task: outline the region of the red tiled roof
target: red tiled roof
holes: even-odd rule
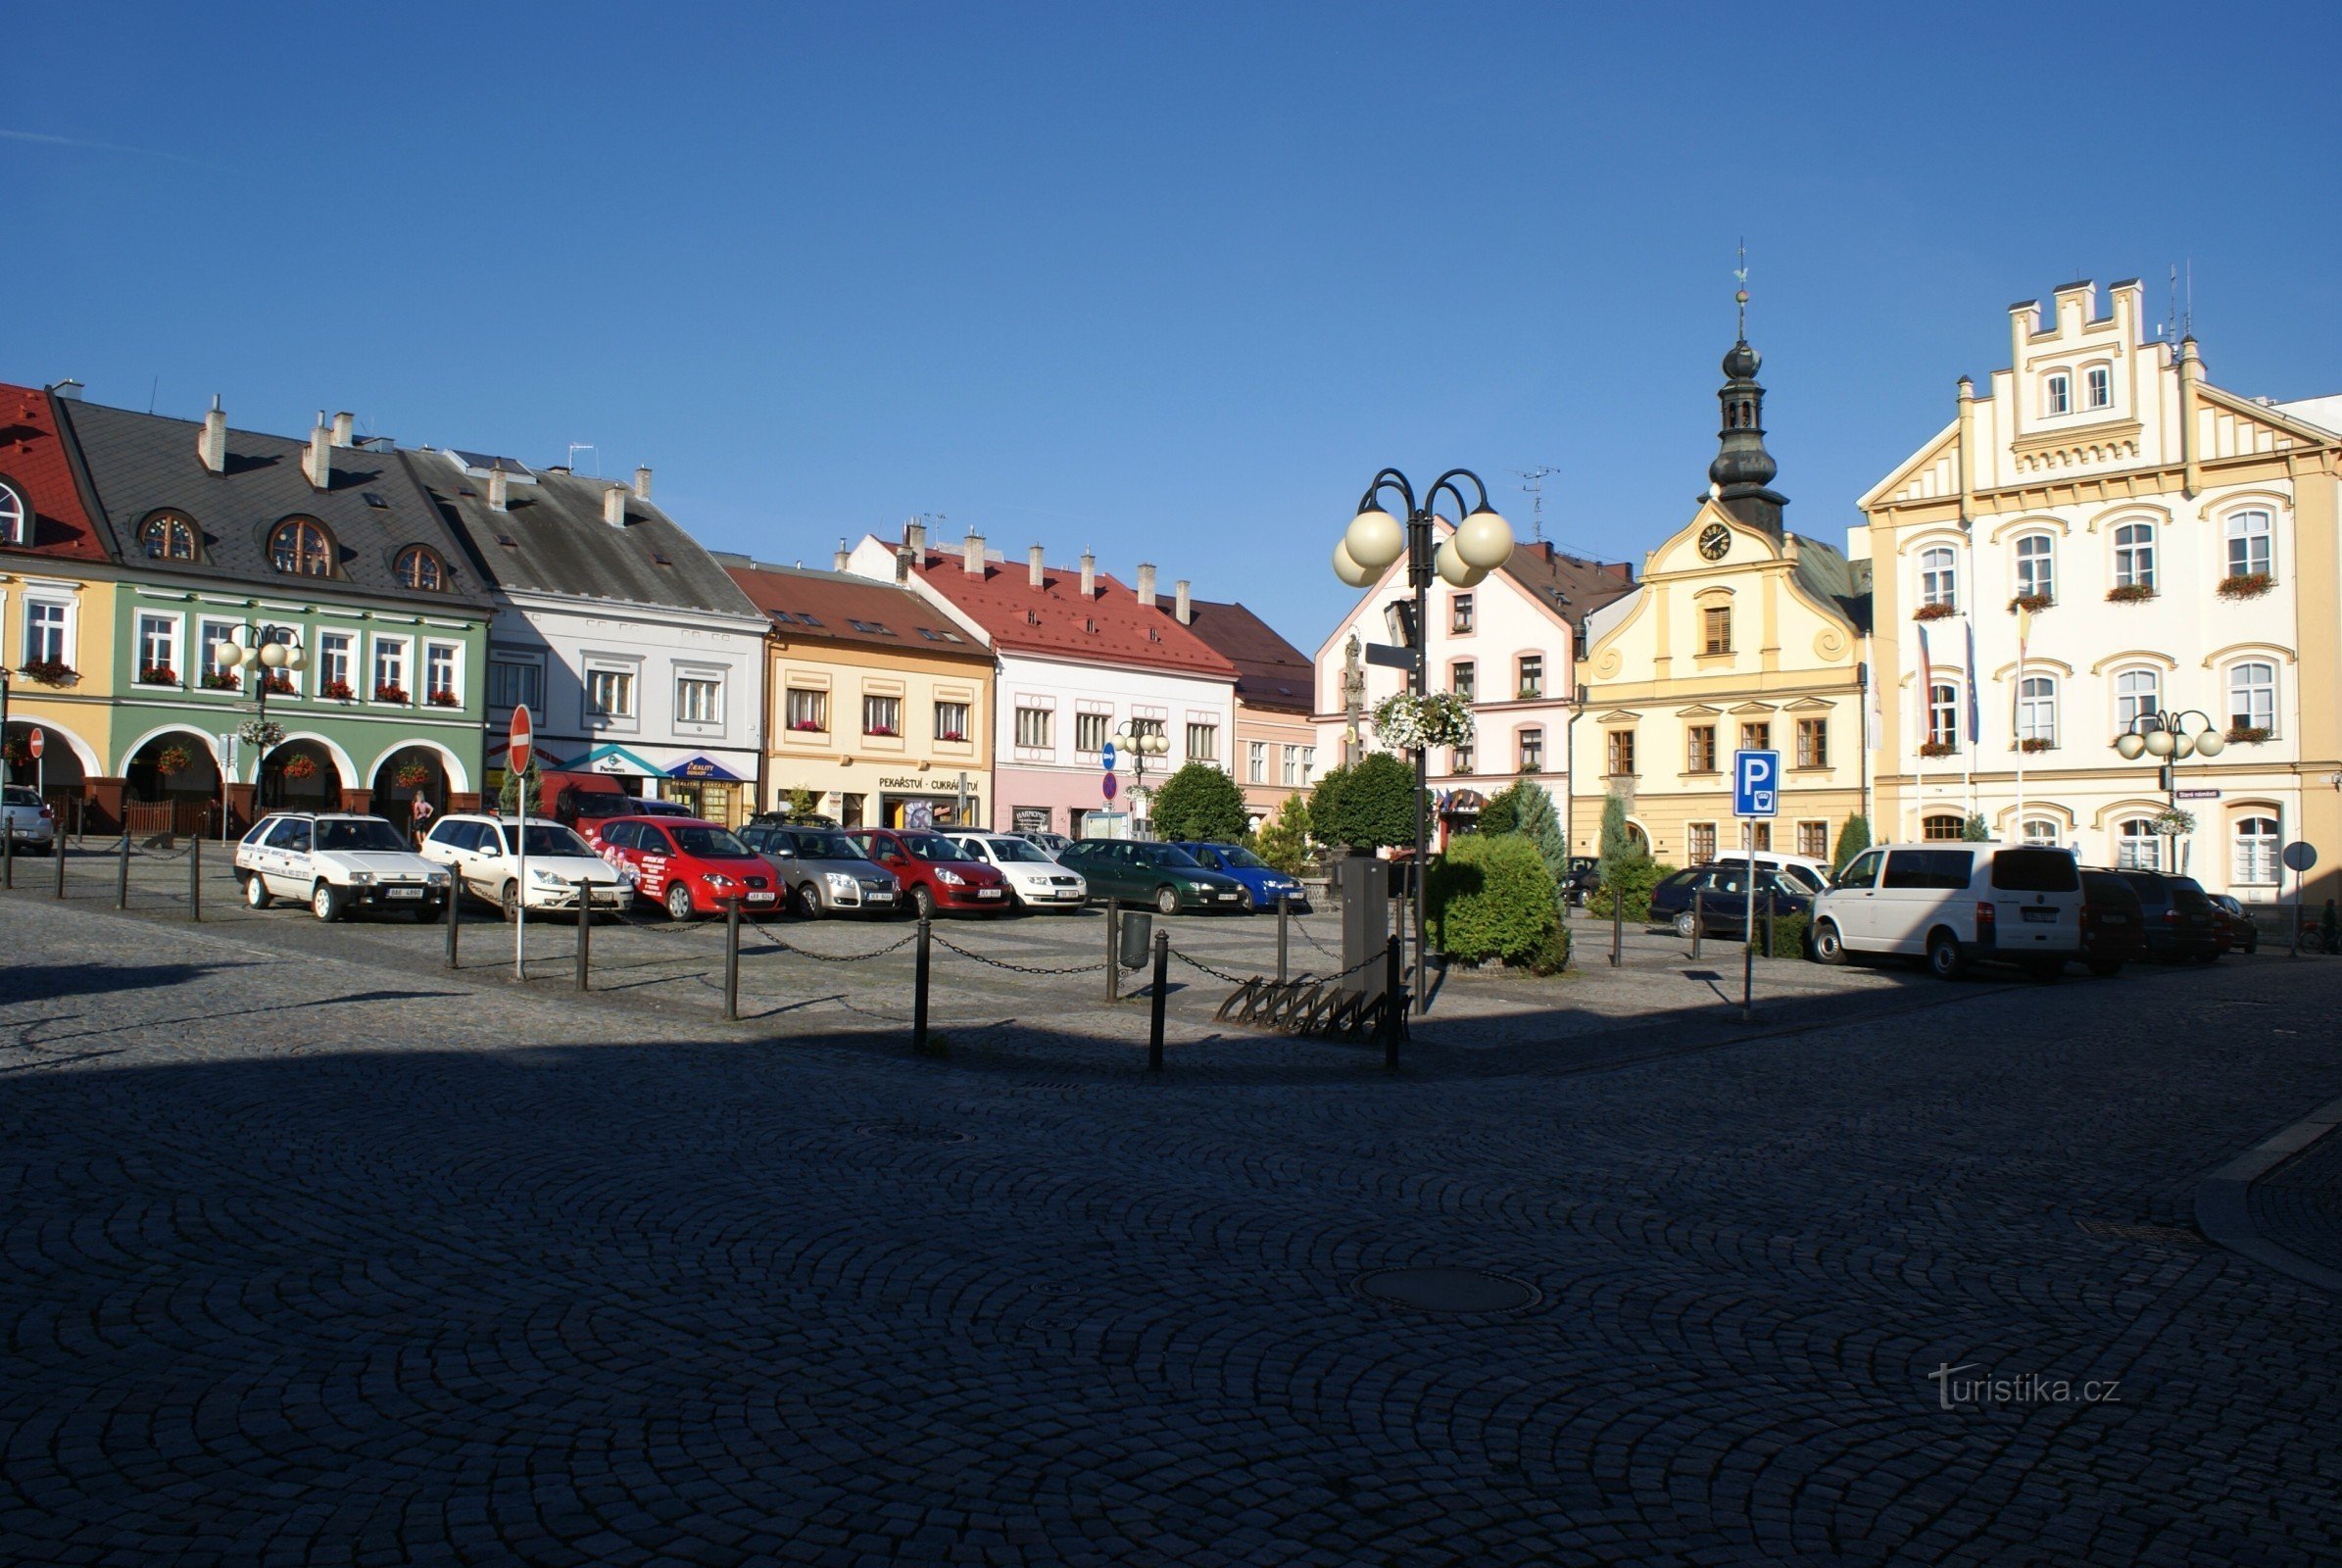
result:
[[[1242,604],[1192,600],[1190,630],[1238,668],[1237,697],[1253,707],[1309,712],[1313,707],[1314,669],[1310,660]]]
[[[726,559],[724,567],[756,607],[772,620],[774,634],[794,640],[819,641],[990,660],[990,653],[922,597],[904,588],[837,572],[756,564],[744,566]]]
[[[50,394],[40,389],[0,383],[0,475],[19,491],[32,514],[27,543],[4,548],[32,554],[103,562],[111,554],[86,511],[50,402]]]
[[[1134,590],[1104,572],[1095,573],[1095,596],[1084,602],[1079,572],[1045,566],[1042,588],[1032,588],[1026,566],[988,563],[981,578],[963,568],[961,555],[929,549],[913,568],[929,586],[988,632],[997,647],[1004,651],[1074,657],[1092,661],[1235,681],[1239,670],[1164,609],[1141,603]]]

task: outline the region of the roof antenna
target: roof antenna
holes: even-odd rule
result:
[[[150,384],[150,401],[148,413],[151,416],[154,413],[157,396],[159,392],[159,371]]]
[[[1745,341],[1745,308],[1749,298],[1747,287],[1747,270],[1745,262],[1744,235],[1737,245],[1737,259],[1739,264],[1733,273],[1736,283],[1734,296],[1737,316],[1736,336],[1738,340]]]
[[[2159,335],[2175,342],[2177,334],[2178,267],[2174,264],[2170,267],[2169,283],[2169,300],[2167,312],[2167,321],[2159,330]]]
[[[2184,260],[2185,277],[2185,307],[2183,317],[2183,328],[2185,336],[2192,337],[2192,257]]]
[[[1523,482],[1521,487],[1533,500],[1533,531],[1535,542],[1543,542],[1541,480],[1546,476],[1562,471],[1554,466],[1540,466],[1528,470],[1512,470]]]
[[[599,461],[598,448],[592,443],[569,442],[567,446],[567,466],[573,473],[575,465],[574,461],[577,451],[588,450],[597,451],[597,463],[593,477],[599,477]]]

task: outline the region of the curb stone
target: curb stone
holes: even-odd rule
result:
[[[2330,1292],[2342,1293],[2342,1271],[2309,1260],[2262,1236],[2251,1217],[2249,1193],[2255,1182],[2342,1128],[2342,1099],[2336,1099],[2206,1176],[2197,1187],[2195,1209],[2198,1226],[2208,1238],[2231,1251],[2303,1282]]]

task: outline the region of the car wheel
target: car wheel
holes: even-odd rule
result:
[[[931,920],[935,917],[936,906],[932,892],[924,886],[914,886],[911,893],[911,903],[917,918],[924,920]]]
[[[438,903],[426,902],[417,906],[413,912],[413,917],[419,923],[427,924],[435,922],[444,912],[444,906]]]
[[[344,909],[344,899],[340,890],[327,882],[319,881],[313,889],[311,900],[312,911],[319,921],[329,923],[341,919]]]
[[[796,915],[805,918],[815,918],[819,912],[810,884],[798,884],[789,891],[789,909]]]
[[[1674,918],[1673,924],[1676,935],[1687,939],[1694,935],[1695,927],[1694,915],[1687,909],[1677,914]]]
[[[2101,959],[2088,960],[2087,967],[2090,973],[2100,978],[2111,978],[2119,974],[2125,964],[2122,959]]]
[[[692,919],[695,913],[691,893],[687,885],[679,880],[669,884],[663,903],[665,910],[670,919],[680,922]]]
[[[1956,936],[1948,930],[1939,928],[1928,936],[1926,958],[1928,969],[1939,979],[1949,980],[1959,978],[1967,969],[1967,957]]]
[[[1833,922],[1826,920],[1813,928],[1811,939],[1812,954],[1816,961],[1828,965],[1843,964],[1847,957],[1840,931]]]
[[[499,889],[498,902],[501,916],[506,922],[512,922],[517,918],[518,910],[517,882],[509,880]]]
[[[1243,912],[1248,915],[1258,912],[1258,903],[1252,891],[1248,888],[1240,889],[1240,906]]]
[[[1177,914],[1179,905],[1176,890],[1168,886],[1163,886],[1156,891],[1153,902],[1155,909],[1165,916]]]
[[[257,873],[251,873],[246,877],[243,890],[245,901],[249,907],[257,910],[269,908],[274,898],[266,885],[265,878]]]

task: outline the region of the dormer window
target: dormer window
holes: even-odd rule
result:
[[[330,538],[321,524],[311,518],[293,517],[281,522],[270,535],[268,555],[272,565],[279,572],[292,575],[330,576],[332,568]]]
[[[394,564],[395,578],[404,586],[413,590],[435,592],[444,591],[446,584],[446,569],[440,558],[425,545],[410,545],[399,551]]]
[[[145,520],[140,531],[140,545],[146,557],[155,560],[191,562],[196,559],[196,534],[191,521],[182,515],[171,513],[159,513]]]
[[[20,492],[5,483],[0,483],[0,544],[22,545],[27,542],[29,512]]]
[[[2048,375],[2044,382],[2043,411],[2046,416],[2063,416],[2071,411],[2070,377],[2064,371]]]
[[[2094,410],[2111,408],[2111,369],[2104,366],[2095,366],[2085,370],[2085,395],[2087,408]]]

